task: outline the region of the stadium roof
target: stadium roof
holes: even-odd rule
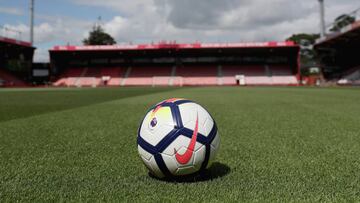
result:
[[[4,37],[0,36],[0,43],[3,44],[14,45],[30,48],[34,48],[30,42],[27,42],[15,39]]]
[[[53,47],[50,51],[59,52],[68,51],[66,52],[79,51],[115,51],[138,50],[140,51],[145,50],[150,50],[173,49],[177,50],[200,49],[228,49],[251,48],[269,48],[292,47],[299,47],[294,42],[290,41],[284,42],[257,42],[235,43],[202,43],[182,44],[178,44],[174,42],[169,42],[171,43],[164,42],[153,44],[143,44],[131,45],[133,44],[125,45],[106,45],[84,46],[70,46],[72,45],[64,46],[57,46]]]
[[[315,47],[318,48],[327,47],[348,46],[355,47],[359,47],[360,45],[360,21],[357,21],[352,24],[345,27],[338,32],[317,40]]]

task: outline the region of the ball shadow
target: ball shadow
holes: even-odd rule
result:
[[[192,183],[199,182],[208,181],[223,177],[229,174],[231,171],[230,167],[225,164],[220,163],[218,162],[214,162],[209,168],[195,174],[175,177],[164,178],[160,179],[153,175],[149,172],[149,176],[157,180],[162,181],[174,183]]]

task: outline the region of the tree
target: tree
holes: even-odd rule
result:
[[[304,67],[311,66],[316,64],[316,54],[313,48],[313,44],[314,45],[316,41],[320,36],[319,34],[313,34],[301,33],[299,34],[294,34],[290,37],[285,40],[289,41],[293,41],[297,44],[299,44],[301,49],[300,51],[300,55],[301,65]]]
[[[345,14],[338,16],[335,20],[333,24],[333,27],[329,30],[335,32],[336,32],[341,30],[342,28],[355,22],[355,17]]]
[[[311,44],[312,46],[315,42],[320,36],[319,34],[311,34],[302,33],[298,34],[294,34],[286,40],[290,41],[294,41],[297,44],[302,45]]]
[[[111,45],[116,44],[116,42],[112,36],[105,32],[101,26],[99,25],[95,25],[91,31],[89,33],[89,37],[84,39],[83,42],[84,45]]]

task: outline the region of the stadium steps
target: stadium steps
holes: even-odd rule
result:
[[[82,73],[80,77],[78,82],[79,82],[80,87],[96,87],[100,85],[101,79],[99,79],[99,78],[101,74],[101,70],[98,68],[86,68]]]
[[[85,77],[85,76],[87,73],[89,69],[87,66],[86,68],[84,68],[80,76],[81,77]]]
[[[82,85],[81,83],[82,81],[81,77],[82,79],[86,74],[89,68],[87,67],[83,69],[80,76],[76,78],[75,82],[75,86],[77,87],[81,87]]]
[[[133,67],[129,66],[126,71],[124,76],[121,81],[121,86],[125,86],[126,85],[126,81],[129,76],[130,76],[132,68]]]
[[[168,85],[171,86],[175,85],[174,84],[174,81],[175,79],[177,66],[175,64],[172,68],[171,73],[171,77],[170,77]]]
[[[270,67],[267,65],[263,66],[265,67],[265,72],[268,77],[272,77],[272,73]]]
[[[223,79],[222,66],[220,65],[218,65],[217,70],[217,84],[220,86],[224,85],[223,84]]]
[[[55,86],[75,86],[74,79],[80,76],[83,70],[81,69],[83,68],[67,68],[59,77],[59,79],[55,82]]]

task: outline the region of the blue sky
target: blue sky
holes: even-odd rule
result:
[[[115,12],[110,9],[103,8],[99,9],[94,6],[90,6],[82,5],[80,6],[73,2],[68,0],[35,0],[36,6],[35,8],[37,13],[43,16],[67,16],[79,19],[93,21],[97,20],[97,16],[101,16],[105,20],[110,20],[114,16],[119,14]],[[0,0],[0,4],[2,8],[10,8],[9,13],[3,12],[0,13],[0,23],[3,24],[9,23],[14,24],[23,22],[27,22],[29,17],[29,0]],[[47,20],[41,17],[42,16],[37,16],[37,23],[41,23]]]
[[[116,15],[122,15],[114,10],[107,8],[99,8],[95,6],[80,5],[75,2],[66,0],[35,0],[35,25],[38,26],[45,25],[51,25],[55,24],[60,20],[64,21],[64,28],[73,26],[69,25],[74,23],[87,25],[90,29],[92,24],[98,21],[98,17],[101,16],[102,21],[109,21]],[[29,0],[0,0],[0,25],[11,29],[8,31],[2,31],[0,34],[5,36],[17,38],[25,41],[29,41],[29,37],[28,28],[30,11],[29,13]],[[63,39],[46,39],[52,37],[40,36],[40,37],[45,39],[41,39],[35,34],[35,46],[42,51],[43,56],[40,56],[40,61],[46,61],[47,55],[46,50],[56,45],[69,43],[78,44],[82,42],[77,35],[76,39],[69,38],[69,40]],[[81,27],[80,30],[73,30],[74,32],[84,34],[85,30]],[[10,30],[18,30],[22,32],[21,34]],[[38,53],[35,58],[39,58]],[[38,29],[42,29],[39,26]]]
[[[236,42],[284,40],[292,34],[301,32],[318,33],[319,22],[318,5],[316,0],[270,0],[149,0],[41,0],[35,0],[35,45],[37,49],[35,56],[35,61],[48,61],[48,50],[55,45],[73,44],[79,45],[93,25],[97,22],[98,16],[102,17],[101,24],[105,30],[115,38],[118,43],[149,43],[164,40],[175,40],[179,42],[192,42],[196,41],[207,42]],[[17,33],[0,31],[0,35],[19,38],[28,42],[29,36],[29,0],[0,0],[0,25],[22,32],[21,37]],[[360,2],[356,0],[325,0],[326,6],[326,19],[328,23],[341,14],[350,12],[360,6]]]

